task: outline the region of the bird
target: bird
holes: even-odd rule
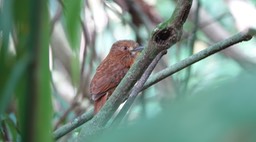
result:
[[[138,46],[140,45],[136,42],[132,40],[119,40],[114,43],[111,48],[108,54],[105,58],[100,64],[97,68],[95,73],[90,83],[90,87],[89,87],[91,98],[94,102],[94,115],[98,113],[109,97],[113,92],[134,62],[139,53],[143,50],[143,46]]]

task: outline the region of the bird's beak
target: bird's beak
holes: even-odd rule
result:
[[[143,50],[145,48],[143,46],[139,46],[131,50],[133,52],[139,52]]]

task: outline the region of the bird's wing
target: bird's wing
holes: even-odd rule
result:
[[[114,63],[110,61],[103,61],[97,69],[97,71],[92,80],[90,86],[90,93],[92,96],[92,98],[94,101],[98,99],[109,91],[115,88],[120,82],[127,72],[129,68],[126,67],[120,63]],[[120,62],[119,60],[118,62]]]

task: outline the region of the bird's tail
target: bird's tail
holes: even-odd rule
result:
[[[94,115],[97,114],[105,103],[108,97],[108,95],[103,95],[103,96],[99,98],[99,99],[94,102]]]

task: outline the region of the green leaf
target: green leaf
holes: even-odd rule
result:
[[[70,0],[63,0],[63,4],[64,20],[66,28],[67,36],[70,42],[71,48],[73,49],[79,49],[80,41],[81,30],[80,17],[81,9],[82,5],[82,1],[80,0],[74,0],[76,1]],[[74,50],[76,51],[78,50]]]
[[[6,83],[10,75],[10,73],[12,70],[15,60],[14,55],[10,54],[9,45],[9,39],[12,26],[12,21],[13,23],[12,16],[12,6],[13,0],[3,0],[1,4],[0,19],[0,62],[0,105],[0,113],[1,115],[3,111],[1,110],[4,110],[3,105],[4,107],[3,103],[6,102],[1,99],[6,97],[7,96],[3,96],[4,87],[6,87]]]
[[[5,115],[5,117],[1,122],[1,127],[4,128],[5,128],[6,132],[5,130],[6,135],[8,135],[9,140],[12,141],[20,141],[20,135],[16,125],[14,121],[13,123],[13,121],[9,116]]]
[[[49,45],[50,25],[48,9],[47,10],[48,1],[43,0],[39,0],[35,1],[27,0],[22,1],[16,0],[15,3],[16,8],[22,9],[26,9],[20,13],[16,11],[15,24],[19,26],[16,30],[17,30],[17,39],[19,39],[17,45],[18,50],[17,51],[18,59],[23,56],[27,54],[30,58],[28,67],[26,69],[25,73],[22,77],[22,79],[19,83],[18,88],[16,92],[18,99],[18,107],[19,117],[18,121],[20,125],[21,139],[25,142],[51,142],[53,139],[51,132],[52,130],[52,104],[50,86],[49,54]]]
[[[28,67],[29,59],[28,55],[26,54],[23,58],[17,61],[13,68],[10,72],[11,72],[9,78],[4,85],[2,92],[1,90],[0,103],[0,114],[3,114],[6,108],[9,104],[13,95],[17,85],[21,78],[24,74],[27,67]],[[3,81],[2,79],[1,81]]]

